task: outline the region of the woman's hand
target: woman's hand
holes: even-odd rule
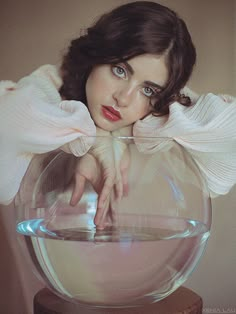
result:
[[[98,195],[97,211],[95,216],[94,223],[100,228],[104,228],[108,222],[108,218],[111,218],[113,222],[115,218],[114,208],[113,210],[112,204],[114,200],[119,200],[128,193],[128,180],[129,158],[129,150],[127,144],[115,137],[110,134],[110,132],[97,128],[97,135],[95,143],[86,155],[79,159],[75,174],[75,184],[71,199],[71,205],[76,205],[81,198],[84,191],[86,181],[89,181]]]

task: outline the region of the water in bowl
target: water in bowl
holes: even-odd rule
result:
[[[155,216],[147,218],[130,215],[121,218],[117,227],[109,227],[103,230],[97,230],[93,224],[91,216],[87,214],[79,218],[86,222],[86,227],[63,228],[61,224],[48,222],[42,219],[34,219],[21,222],[17,226],[17,231],[24,235],[32,260],[43,278],[52,289],[71,301],[86,303],[97,306],[130,306],[159,301],[171,293],[181,285],[193,270],[202,254],[209,236],[209,231],[204,223],[188,219],[159,216]],[[52,225],[61,227],[52,229]]]

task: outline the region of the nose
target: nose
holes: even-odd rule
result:
[[[118,107],[125,107],[129,106],[132,102],[132,100],[134,96],[134,92],[132,87],[127,85],[125,86],[121,86],[114,91],[113,95],[113,99],[115,100]]]

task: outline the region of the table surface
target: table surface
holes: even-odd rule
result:
[[[179,287],[176,291],[166,298],[156,303],[143,306],[144,307],[128,308],[123,309],[121,308],[94,308],[80,304],[74,304],[64,300],[60,298],[54,294],[48,289],[42,289],[35,295],[34,300],[34,314],[182,314],[201,314],[202,312],[203,303],[201,297],[190,289],[183,287]]]

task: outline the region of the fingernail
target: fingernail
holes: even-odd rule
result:
[[[70,203],[71,206],[75,206],[75,204],[73,200],[71,200]]]
[[[103,225],[96,225],[96,229],[101,230],[102,230],[106,227]]]

